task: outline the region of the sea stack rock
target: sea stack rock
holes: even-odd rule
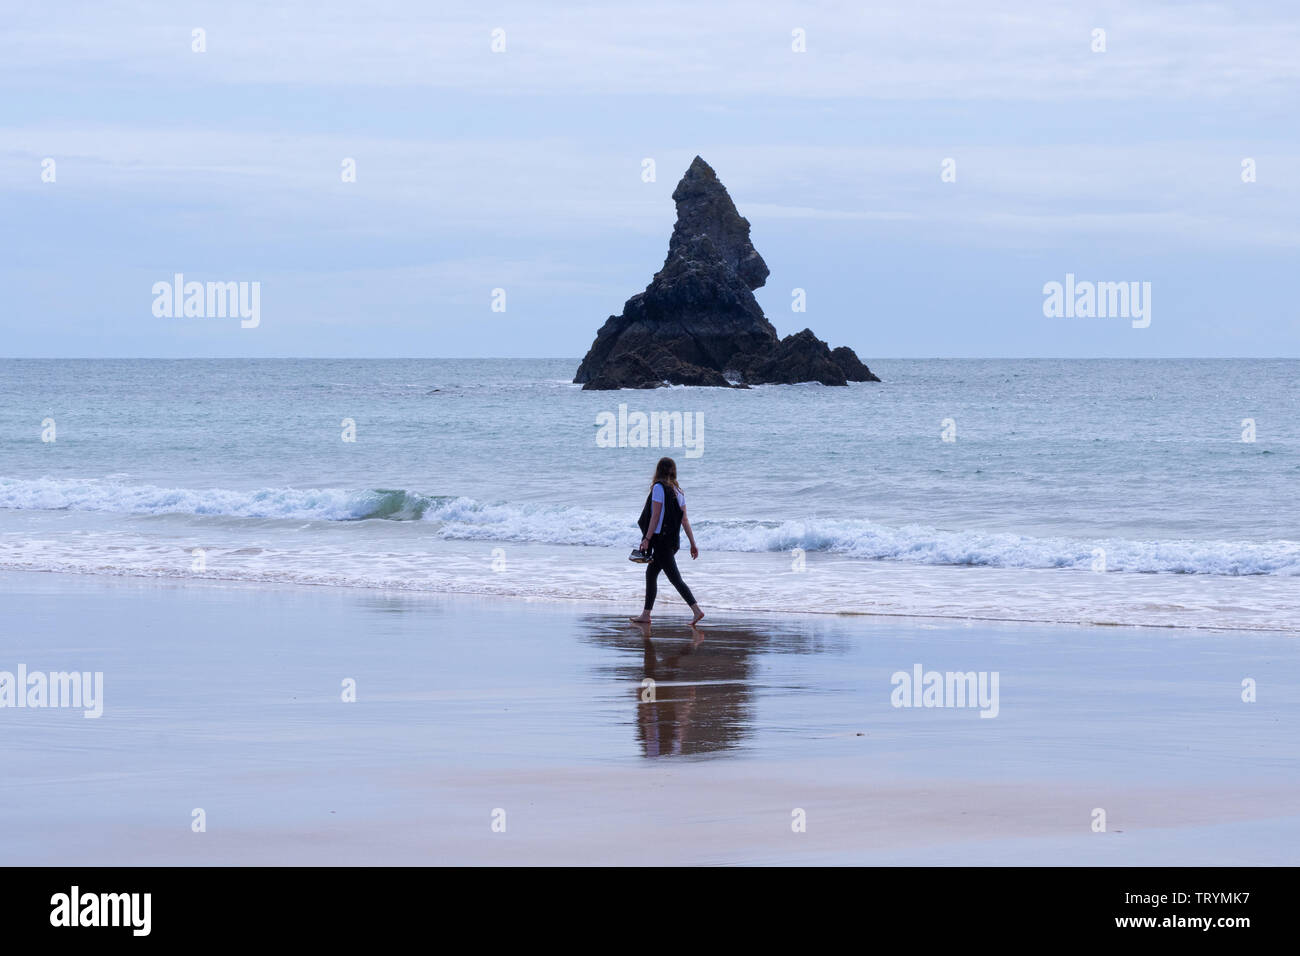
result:
[[[743,387],[754,384],[812,382],[843,386],[849,381],[879,381],[849,347],[831,349],[808,329],[780,340],[751,293],[764,285],[770,270],[750,241],[750,223],[740,215],[713,169],[697,155],[672,194],[678,212],[665,263],[645,290],[628,300],[621,315],[608,317],[573,379],[587,389],[654,388],[668,384]]]

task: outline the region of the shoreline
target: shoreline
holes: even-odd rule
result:
[[[162,573],[124,570],[94,571],[18,567],[0,564],[0,574],[33,574],[95,579],[126,579],[183,585],[243,585],[251,588],[328,589],[452,598],[457,597],[502,599],[532,603],[539,602],[606,607],[624,606],[624,599],[545,594],[531,595],[490,590],[442,589],[435,587],[410,587],[364,582],[282,580],[212,574]],[[1284,626],[1245,626],[1087,620],[1069,620],[1046,617],[1022,617],[859,610],[735,606],[716,604],[706,608],[705,624],[718,613],[759,617],[772,615],[838,619],[892,619],[962,623],[1040,625],[1065,628],[1154,629],[1202,634],[1208,633],[1296,636],[1296,631]],[[676,602],[676,594],[664,592],[661,585],[661,598],[671,603]]]

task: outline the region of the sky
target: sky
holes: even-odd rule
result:
[[[727,186],[772,274],[756,297],[782,336],[805,328],[870,360],[900,357],[1300,357],[1300,123],[1300,8],[1292,2],[1208,3],[907,0],[868,3],[664,2],[650,3],[164,2],[21,4],[0,0],[0,357],[581,357],[600,325],[661,268],[675,215],[670,193],[693,157],[701,154]],[[259,283],[257,326],[226,316],[156,316],[154,285],[181,273],[186,281]],[[1150,283],[1150,325],[1136,329],[1126,316],[1045,316],[1045,284],[1075,281]]]

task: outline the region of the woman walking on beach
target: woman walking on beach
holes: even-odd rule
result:
[[[646,568],[646,583],[644,609],[641,615],[630,619],[637,623],[649,623],[657,591],[657,578],[663,571],[693,612],[692,625],[697,624],[704,615],[688,586],[684,582],[677,567],[675,556],[680,547],[680,531],[684,529],[690,542],[690,553],[693,560],[699,553],[686,512],[685,494],[677,482],[676,464],[672,458],[664,457],[658,461],[651,490],[638,523],[643,533],[640,550],[650,552],[651,559]]]

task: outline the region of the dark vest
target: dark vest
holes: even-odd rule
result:
[[[666,549],[668,553],[675,554],[680,548],[680,532],[683,513],[674,489],[664,487],[664,504],[662,530],[652,538],[651,550]],[[638,524],[644,535],[649,532],[652,509],[652,490],[647,496]]]

